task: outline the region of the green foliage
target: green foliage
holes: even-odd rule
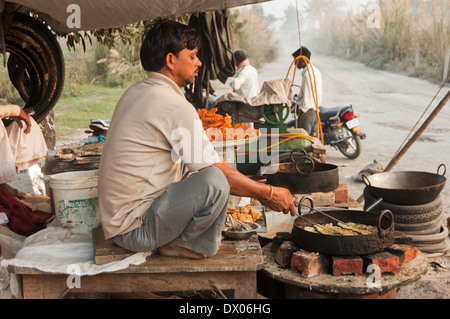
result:
[[[82,84],[77,86],[77,92],[76,96],[64,95],[58,102],[54,109],[55,119],[55,125],[57,138],[61,138],[67,136],[73,136],[78,130],[80,134],[88,127],[92,118],[111,119],[115,107],[122,94],[124,93],[125,89],[120,87],[113,88],[102,85],[92,84]]]
[[[145,20],[115,28],[104,28],[91,31],[88,32],[82,31],[67,33],[55,33],[58,37],[66,39],[66,43],[69,50],[76,50],[77,46],[81,45],[84,51],[86,51],[87,43],[91,45],[96,41],[96,42],[104,45],[110,49],[119,46],[135,47],[136,43],[140,42],[145,28],[159,20],[157,19],[149,21]],[[190,15],[182,15],[171,19],[183,23],[187,23]]]
[[[93,83],[104,84],[111,87],[125,87],[145,77],[145,73],[140,64],[139,52],[145,28],[150,26],[158,20],[144,21],[114,29],[112,28],[96,30],[89,32],[80,32],[68,34],[57,34],[65,46],[64,53],[67,58],[67,71],[65,95],[74,96],[78,94],[76,86],[85,83]],[[278,55],[278,43],[273,40],[273,32],[270,28],[270,15],[266,18],[256,5],[255,10],[247,9],[234,11],[230,17],[234,41],[234,47],[244,49],[251,58],[253,65],[259,67],[276,59]],[[189,19],[189,14],[174,18],[174,20],[187,24]],[[83,50],[76,50],[76,46],[82,46]]]
[[[244,8],[240,10],[234,10],[230,15],[230,20],[233,34],[234,46],[233,50],[240,49],[245,51],[251,62],[256,68],[262,67],[265,63],[269,63],[275,60],[278,56],[278,49],[279,45],[278,41],[274,39],[273,32],[268,21],[260,17],[261,13],[257,14],[253,9]]]
[[[15,89],[9,78],[7,70],[3,64],[3,56],[0,55],[0,62],[1,60],[0,67],[0,105],[5,104],[14,104],[23,105],[24,104],[19,94]]]
[[[358,14],[350,12],[345,19],[329,16],[321,21],[320,31],[316,33],[315,49],[326,54],[330,54],[359,61],[373,68],[400,72],[413,76],[440,82],[442,78],[444,63],[446,52],[450,47],[450,1],[446,0],[419,1],[399,0],[393,1],[389,0],[380,0],[381,16],[381,28],[369,28],[367,22],[370,14],[364,10]],[[419,53],[419,64],[416,65],[416,52]]]

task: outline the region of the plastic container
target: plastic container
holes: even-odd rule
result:
[[[58,226],[66,228],[70,230],[74,233],[90,233],[92,229],[100,225],[100,219],[98,213],[98,170],[91,170],[89,171],[78,171],[55,174],[50,176],[49,182],[49,186],[52,209],[55,214],[55,219]]]

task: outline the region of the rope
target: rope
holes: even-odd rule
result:
[[[403,147],[409,138],[412,133],[415,129],[421,120],[425,115],[425,114],[431,106],[432,104],[439,94],[449,80],[450,79],[450,75],[449,75],[440,88],[429,104],[411,130],[408,135],[400,146],[396,152],[394,156],[396,156],[400,151]]]
[[[286,79],[288,79],[292,68],[295,64],[294,74],[293,75],[292,83],[294,83],[296,74],[297,67],[300,60],[304,61],[306,65],[311,86],[313,98],[315,104],[315,108],[317,119],[317,127],[320,139],[323,145],[324,144],[324,140],[322,128],[320,119],[319,106],[317,92],[317,85],[316,80],[315,73],[310,61],[307,57],[301,55],[293,60],[290,66],[287,74]],[[311,73],[312,74],[314,81],[312,81]]]
[[[301,138],[309,140],[312,143],[314,140],[314,138],[308,135],[303,134],[299,133],[284,133],[280,134],[262,134],[261,136],[267,137],[278,136],[282,138],[285,137],[287,138],[277,143],[271,145],[263,149],[257,150],[260,152],[268,150],[282,144],[286,142],[297,138]],[[247,155],[250,153],[246,152],[245,153],[241,153],[237,154],[238,156]]]

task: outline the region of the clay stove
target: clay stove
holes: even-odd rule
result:
[[[346,257],[338,256],[331,256],[305,251],[298,248],[290,241],[284,241],[280,246],[269,244],[263,248],[264,266],[258,277],[258,292],[267,298],[282,299],[395,299],[397,290],[402,287],[418,280],[427,272],[427,261],[425,256],[413,246],[402,244],[396,244],[385,250],[371,255]]]

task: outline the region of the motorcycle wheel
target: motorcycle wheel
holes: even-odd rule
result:
[[[341,153],[349,159],[354,159],[358,158],[361,152],[361,144],[360,137],[356,134],[345,127],[344,127],[342,128],[341,129],[341,133],[339,137],[344,140],[344,141],[336,145],[336,146]]]

